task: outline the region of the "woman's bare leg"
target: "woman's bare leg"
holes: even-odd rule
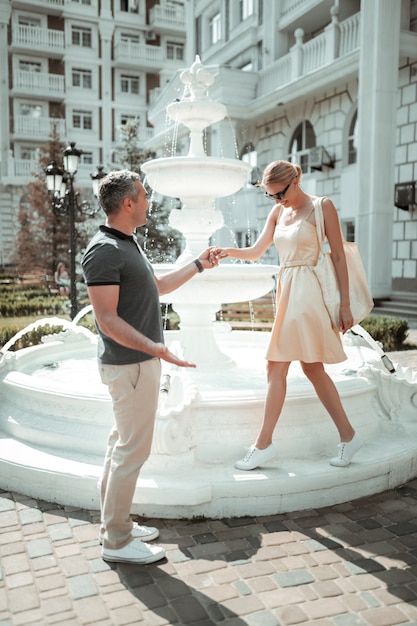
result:
[[[316,392],[320,400],[328,412],[334,423],[339,433],[341,442],[348,442],[352,440],[355,432],[343,408],[338,392],[334,383],[326,372],[322,363],[306,363],[302,362],[301,365],[305,374],[313,385]]]
[[[254,445],[259,449],[266,449],[272,442],[272,436],[283,406],[286,394],[286,379],[290,363],[288,362],[283,362],[267,361],[267,392],[265,401],[263,422]]]

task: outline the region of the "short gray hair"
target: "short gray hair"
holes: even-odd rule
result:
[[[98,200],[106,215],[117,212],[125,198],[137,199],[138,190],[135,184],[136,181],[142,182],[140,176],[135,172],[128,170],[118,170],[108,173],[102,180],[99,187]]]

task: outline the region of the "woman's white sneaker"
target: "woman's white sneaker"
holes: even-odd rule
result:
[[[330,465],[340,467],[345,467],[349,465],[353,457],[363,445],[363,442],[359,435],[355,433],[351,441],[347,442],[340,442],[338,445],[338,455],[330,460]]]
[[[102,548],[102,557],[105,561],[114,562],[121,562],[141,564],[147,564],[155,562],[165,557],[165,550],[161,547],[147,544],[136,538],[132,540],[129,544],[119,549],[114,549]]]
[[[151,541],[155,539],[159,536],[159,531],[157,528],[140,525],[136,522],[133,522],[133,525],[131,533],[132,537],[141,539],[143,541]],[[105,534],[101,533],[99,535],[99,543],[103,545],[104,535]]]
[[[279,454],[274,444],[270,444],[266,449],[260,449],[252,445],[248,450],[244,458],[240,460],[235,463],[235,468],[243,470],[251,470],[256,468],[262,465],[268,461],[274,458]]]

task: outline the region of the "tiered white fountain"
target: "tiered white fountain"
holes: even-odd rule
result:
[[[167,116],[176,122],[184,124],[190,131],[190,141],[188,155],[162,158],[147,162],[142,167],[150,187],[161,194],[181,199],[183,208],[171,210],[170,224],[184,235],[186,244],[184,251],[177,261],[178,266],[196,257],[208,245],[210,236],[224,224],[222,212],[214,208],[215,199],[234,194],[242,188],[252,168],[241,160],[206,156],[203,144],[203,130],[226,117],[227,111],[225,105],[210,100],[207,93],[215,78],[203,67],[198,56],[191,68],[181,73],[181,80],[185,87],[186,96],[181,100],[167,106]],[[213,318],[223,303],[248,301],[268,293],[274,286],[273,277],[277,270],[275,266],[254,263],[248,272],[248,266],[241,264],[224,264],[215,271],[205,272],[186,284],[175,292],[164,297],[162,301],[170,303],[180,316],[181,322],[180,341],[185,358],[197,363],[200,370],[233,365],[233,361],[219,349],[214,332]],[[157,273],[172,269],[172,266],[154,266]]]
[[[197,276],[170,297],[181,318],[181,331],[167,331],[166,342],[197,363],[197,370],[164,368],[160,402],[151,457],[142,470],[134,498],[133,512],[150,516],[169,517],[262,515],[326,506],[389,489],[417,476],[417,372],[398,366],[394,375],[385,370],[379,350],[366,347],[358,337],[344,339],[347,362],[327,368],[338,388],[350,419],[366,442],[348,468],[331,468],[327,459],[335,453],[337,434],[311,386],[295,363],[291,365],[285,406],[275,436],[280,458],[252,472],[235,471],[233,463],[253,441],[261,421],[266,388],[264,358],[268,333],[250,332],[219,332],[212,318],[220,303],[253,298],[268,292],[272,285],[273,266],[225,265]],[[0,487],[58,503],[89,508],[99,508],[97,487],[113,413],[107,389],[100,383],[96,365],[96,337],[78,325],[76,318],[61,334],[45,339],[44,345],[12,352],[8,351],[13,339],[3,348],[0,363]],[[195,257],[207,244],[208,237],[222,224],[222,217],[213,207],[214,198],[234,193],[243,186],[248,170],[240,161],[204,156],[201,139],[202,129],[225,116],[225,107],[209,100],[206,93],[212,79],[198,60],[182,77],[190,91],[184,99],[167,108],[170,116],[191,128],[190,155],[156,160],[145,165],[149,184],[159,192],[181,198],[186,206],[173,214],[171,223],[185,232],[187,247],[177,264]],[[157,265],[157,273],[171,268]],[[53,325],[63,320],[51,319]]]

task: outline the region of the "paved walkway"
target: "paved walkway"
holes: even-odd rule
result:
[[[390,626],[417,623],[417,479],[406,485],[374,496],[323,509],[264,517],[214,520],[147,520],[161,529],[159,542],[167,551],[167,560],[144,566],[106,564],[101,558],[98,540],[98,514],[34,500],[15,493],[0,492],[0,626],[84,626],[166,625],[191,626],[271,626],[299,624],[313,624],[319,626]],[[390,353],[393,360],[417,369],[417,350]]]

